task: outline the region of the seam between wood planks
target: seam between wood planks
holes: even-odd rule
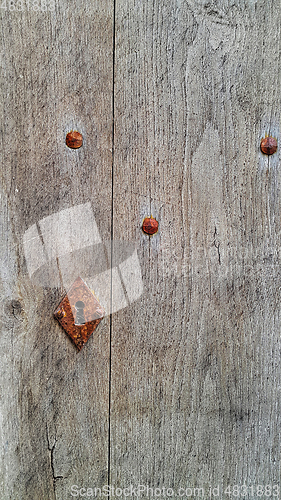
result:
[[[114,118],[115,118],[114,114],[115,108],[114,110],[115,102],[114,98],[115,86],[115,54],[116,46],[115,42],[116,34],[116,0],[113,0],[113,26],[112,55],[113,59],[112,76],[112,181],[111,204],[111,257],[110,255],[111,262],[110,266],[111,272],[110,287],[111,285],[110,304],[110,321],[109,344],[109,385],[108,408],[108,484],[110,484],[110,470],[111,448],[111,367],[112,345],[112,289],[113,291],[112,283],[113,253],[114,220],[114,152],[115,140],[114,133]]]

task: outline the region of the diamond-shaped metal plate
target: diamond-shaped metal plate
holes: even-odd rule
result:
[[[83,280],[79,276],[73,284],[64,298],[56,309],[54,315],[76,346],[79,351],[81,350],[106,313],[96,298]]]

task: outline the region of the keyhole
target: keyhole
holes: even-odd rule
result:
[[[75,304],[76,311],[76,316],[75,325],[82,325],[86,323],[85,321],[84,314],[84,308],[85,306],[84,302],[80,301],[77,301]]]

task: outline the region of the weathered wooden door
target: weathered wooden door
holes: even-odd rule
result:
[[[243,0],[80,0],[1,0],[1,239],[1,404],[0,421],[1,449],[0,488],[2,500],[68,500],[75,497],[154,498],[277,498],[280,475],[280,237],[280,151],[270,156],[260,153],[260,140],[267,134],[280,138],[280,1]],[[84,348],[79,353],[52,314],[76,276],[83,278],[108,311]],[[66,147],[65,136],[74,129],[83,135],[83,146],[77,150]],[[159,232],[151,237],[141,230],[143,218],[152,215],[159,223]]]

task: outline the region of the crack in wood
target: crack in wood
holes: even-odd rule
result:
[[[219,265],[221,265],[221,261],[220,248],[220,244],[221,243],[217,242],[216,235],[217,237],[217,229],[215,225],[214,240],[214,245],[218,252],[218,257]]]
[[[55,447],[57,442],[57,438],[55,436],[53,446],[50,445],[50,442],[48,432],[48,427],[47,429],[47,437],[48,449],[50,453],[50,464],[52,473],[53,483],[54,495],[55,499],[57,498],[56,495],[56,481],[59,479],[64,479],[64,477],[60,475],[55,475],[54,460],[54,455]]]

